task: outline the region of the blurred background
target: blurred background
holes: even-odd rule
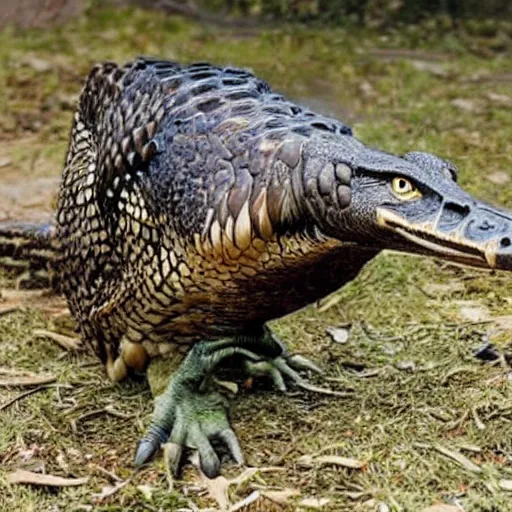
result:
[[[178,1],[3,0],[0,4],[0,220],[25,219],[40,222],[51,218],[67,144],[72,115],[86,74],[96,61],[128,61],[141,54],[186,62],[203,61],[247,68],[299,103],[352,125],[356,135],[367,143],[398,154],[413,150],[434,152],[458,165],[461,184],[480,198],[512,209],[512,2],[505,0],[218,0]],[[281,468],[232,486],[228,494],[233,504],[255,492],[280,491],[281,506],[262,497],[250,510],[417,511],[436,512],[505,512],[509,509],[512,472],[511,399],[512,279],[507,275],[465,269],[431,260],[384,254],[375,259],[354,282],[325,300],[273,326],[288,345],[322,364],[337,384],[355,395],[342,403],[313,396],[285,396],[241,387],[234,401],[234,422],[251,465]],[[199,507],[215,507],[215,491],[190,470],[171,492],[161,459],[121,489],[114,487],[130,478],[133,449],[151,413],[151,395],[145,383],[112,385],[93,356],[68,354],[50,340],[37,338],[38,329],[55,330],[74,336],[66,306],[23,288],[23,268],[0,270],[0,372],[6,368],[54,375],[59,385],[6,405],[23,389],[0,387],[0,511],[9,510],[137,510],[195,510]],[[89,477],[87,485],[50,492],[44,488],[5,485],[5,473],[20,467],[67,477]],[[316,466],[306,457],[321,453],[349,457],[358,470],[338,465]],[[487,364],[474,357],[474,351],[490,340],[497,348]]]

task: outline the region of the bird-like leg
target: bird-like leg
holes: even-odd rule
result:
[[[135,457],[135,465],[139,466],[151,460],[158,451],[162,443],[169,441],[175,445],[171,467],[176,475],[179,470],[183,447],[188,446],[198,450],[202,470],[209,478],[219,474],[220,464],[219,458],[210,442],[214,438],[220,439],[228,448],[234,460],[239,464],[243,464],[243,455],[236,436],[230,426],[227,416],[227,405],[225,399],[217,392],[211,389],[211,380],[213,371],[222,360],[235,355],[239,355],[246,359],[258,360],[258,356],[243,348],[235,346],[234,339],[223,339],[217,341],[197,343],[191,350],[177,371],[171,378],[164,392],[155,399],[155,407],[151,423],[144,438],[139,442]]]

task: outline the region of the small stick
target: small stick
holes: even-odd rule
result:
[[[124,481],[114,473],[107,470],[98,464],[92,463],[91,466],[93,469],[103,474],[113,481],[119,483]]]
[[[60,346],[66,350],[71,351],[78,351],[81,347],[81,340],[78,338],[74,338],[50,331],[39,329],[33,330],[33,335],[37,337],[44,337],[56,342]]]
[[[56,377],[51,375],[46,376],[30,375],[32,376],[18,377],[11,380],[0,380],[0,387],[21,387],[47,384],[57,381]]]
[[[27,391],[18,395],[10,400],[7,401],[0,405],[0,411],[7,409],[9,407],[18,401],[21,400],[26,397],[41,391],[49,388],[49,386],[45,385],[43,385],[36,388]]]

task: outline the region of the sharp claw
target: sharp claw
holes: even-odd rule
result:
[[[208,478],[212,479],[218,476],[220,472],[220,463],[219,459],[212,448],[211,451],[200,451],[199,454],[200,466],[202,471]]]
[[[291,355],[286,359],[289,365],[293,368],[297,370],[310,370],[316,373],[320,374],[324,374],[324,372],[321,368],[311,361],[305,357],[298,355]]]
[[[227,428],[220,432],[219,436],[224,442],[228,448],[233,459],[239,465],[244,465],[245,461],[239,442],[235,433],[231,428]]]
[[[168,435],[162,428],[155,426],[150,426],[145,437],[140,440],[137,446],[134,462],[135,466],[139,467],[151,461],[159,450],[162,443],[166,442]]]
[[[332,390],[328,388],[323,388],[309,383],[301,379],[295,381],[296,384],[301,388],[311,392],[333,396],[344,397],[352,396],[352,393],[342,392]]]
[[[169,442],[164,445],[165,462],[169,472],[176,478],[178,478],[180,470],[181,463],[183,450],[183,446],[172,442]]]

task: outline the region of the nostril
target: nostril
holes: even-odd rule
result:
[[[507,248],[511,246],[512,244],[512,242],[510,238],[509,237],[505,237],[501,239],[501,247],[503,248]]]

